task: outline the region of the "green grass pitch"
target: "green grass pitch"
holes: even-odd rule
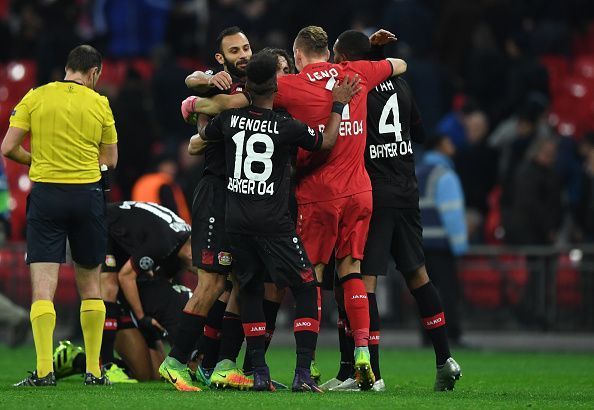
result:
[[[466,351],[456,352],[455,357],[463,367],[463,375],[454,392],[434,393],[432,389],[434,374],[433,352],[428,350],[382,350],[383,377],[388,390],[383,393],[357,393],[295,394],[286,391],[271,393],[237,392],[212,390],[195,393],[180,393],[161,381],[136,385],[116,385],[112,387],[84,387],[80,375],[59,381],[58,388],[14,388],[10,385],[27,375],[26,370],[33,369],[34,351],[32,347],[10,350],[0,346],[0,409],[40,409],[53,408],[100,409],[104,408],[125,409],[201,409],[214,410],[223,409],[282,408],[286,410],[299,409],[323,409],[452,408],[594,408],[594,356],[585,354],[539,353],[509,353]],[[294,352],[288,348],[273,347],[268,358],[273,377],[287,384],[291,382],[294,363]],[[319,349],[318,360],[324,380],[333,376],[337,368],[338,353],[329,349]]]

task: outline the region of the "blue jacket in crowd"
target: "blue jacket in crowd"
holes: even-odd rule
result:
[[[424,245],[426,249],[450,249],[454,255],[464,254],[468,248],[468,235],[465,214],[464,195],[458,175],[455,173],[451,159],[436,151],[427,151],[416,171],[419,185],[421,216],[422,220]]]

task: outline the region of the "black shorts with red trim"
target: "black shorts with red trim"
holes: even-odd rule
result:
[[[264,282],[266,272],[270,274],[270,279],[280,288],[300,286],[304,284],[316,285],[315,274],[309,259],[298,236],[293,232],[283,236],[259,236],[240,234],[229,234],[232,252],[234,256],[234,271],[241,286],[244,286],[255,278],[259,279]]]
[[[369,233],[365,249],[365,256],[361,266],[362,274],[370,276],[386,276],[389,262],[392,257],[396,263],[396,268],[403,274],[411,273],[425,264],[425,259],[423,247],[421,218],[419,209],[411,209],[383,207],[374,209],[371,219]]]
[[[225,230],[226,184],[224,180],[214,175],[205,175],[198,184],[195,190],[192,205],[192,245],[193,265],[208,272],[226,275],[230,273],[233,259],[227,234]]]

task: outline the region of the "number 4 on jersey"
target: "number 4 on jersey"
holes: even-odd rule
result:
[[[397,95],[395,92],[388,100],[385,105],[382,111],[379,123],[379,132],[383,134],[394,133],[396,142],[402,141],[402,137],[401,132],[402,128],[399,119],[399,111]],[[389,124],[387,123],[390,112],[392,112],[393,116],[393,123]]]

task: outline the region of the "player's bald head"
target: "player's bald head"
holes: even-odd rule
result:
[[[370,43],[368,38],[364,33],[354,30],[347,30],[340,35],[336,41],[333,49],[336,63],[340,63],[342,61],[352,61],[368,59],[371,51]]]

